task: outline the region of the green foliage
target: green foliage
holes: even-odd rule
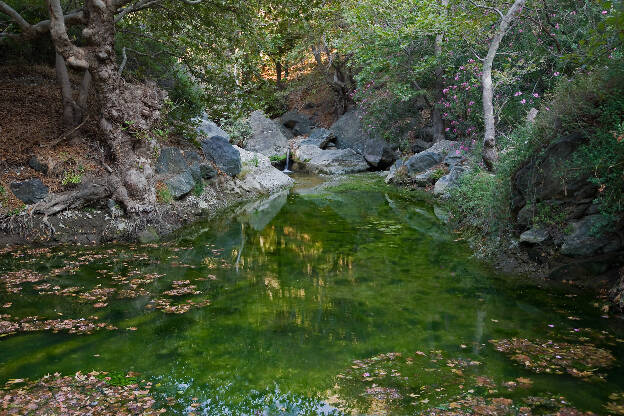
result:
[[[287,156],[285,155],[274,155],[269,158],[271,162],[278,162],[285,161]]]
[[[67,185],[76,185],[81,183],[85,170],[83,166],[79,166],[77,169],[67,170],[64,173],[62,181],[62,185],[66,186]]]
[[[156,194],[158,202],[166,204],[171,204],[169,203],[173,202],[173,197],[170,190],[169,189],[165,184],[159,183],[156,186]]]
[[[198,197],[201,196],[204,190],[204,184],[202,180],[201,179],[196,182],[192,192],[193,194],[194,195]]]
[[[230,137],[230,141],[234,144],[240,147],[245,147],[246,142],[252,135],[252,130],[247,118],[238,118],[236,119],[230,119],[226,120],[222,123],[221,128],[228,133]]]
[[[462,176],[457,187],[451,188],[450,193],[451,197],[449,206],[455,220],[460,227],[476,229],[486,234],[494,234],[508,228],[510,221],[508,182],[507,178],[491,174],[479,169],[477,169]]]

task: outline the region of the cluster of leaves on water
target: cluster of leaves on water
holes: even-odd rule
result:
[[[552,341],[531,341],[526,339],[512,338],[513,339],[495,340],[490,341],[496,349],[508,355],[513,360],[530,370],[537,373],[547,373],[562,374],[567,373],[575,377],[590,379],[598,378],[603,379],[604,375],[596,372],[597,370],[611,366],[615,360],[614,356],[609,351],[596,347],[591,344],[584,344],[556,343]]]
[[[391,414],[398,409],[412,409],[413,414],[446,416],[455,415],[527,415],[547,414],[560,415],[590,415],[573,407],[565,397],[547,394],[538,396],[532,395],[533,379],[524,377],[498,382],[480,374],[480,362],[465,358],[447,359],[440,350],[425,352],[418,351],[413,354],[390,353],[377,355],[367,359],[353,361],[352,366],[337,375],[335,389],[328,401],[346,413]],[[543,347],[543,360],[562,354],[570,367],[580,361],[587,365],[607,366],[613,361],[609,352],[592,347],[550,343]],[[606,408],[613,413],[624,414],[624,394],[612,394]],[[495,345],[507,346],[511,341],[502,342],[496,341]],[[579,356],[588,352],[587,357]]]
[[[210,302],[197,287],[194,281],[216,280],[216,276],[200,277],[190,280],[178,280],[168,283],[164,274],[145,272],[140,265],[160,263],[144,251],[136,251],[134,246],[128,246],[123,252],[113,249],[93,251],[84,249],[74,252],[70,249],[58,252],[48,248],[10,250],[4,247],[0,252],[15,270],[0,273],[0,293],[5,292],[7,301],[0,305],[0,337],[34,331],[66,332],[72,334],[90,334],[102,329],[113,330],[118,328],[104,321],[107,315],[98,316],[97,311],[106,311],[111,302],[141,298],[146,311],[155,309],[165,313],[180,314],[208,306]],[[80,304],[86,304],[86,308],[72,308],[72,317],[56,311],[57,316],[18,316],[17,312],[27,297],[46,296],[62,297]],[[95,274],[98,283],[94,285],[92,279],[77,279],[76,276],[86,265],[98,264]],[[171,267],[192,268],[196,267],[176,262],[180,258],[176,253],[184,249],[180,247],[167,247],[171,253],[167,258]],[[32,268],[45,257],[51,264],[55,264],[57,259],[64,259],[63,265],[44,272]],[[206,269],[226,268],[225,260],[208,256],[204,259]],[[151,249],[157,246],[143,246],[143,249]],[[220,250],[213,250],[213,254],[220,255]]]
[[[62,376],[57,373],[53,375],[47,375],[36,381],[31,381],[20,379],[10,380],[0,392],[0,413],[7,415],[22,415],[33,414],[56,415],[81,415],[85,414],[104,415],[154,415],[165,413],[166,409],[154,409],[155,401],[150,392],[152,385],[148,382],[139,383],[135,376],[111,376],[107,373],[95,372],[84,374],[79,372],[72,376]]]

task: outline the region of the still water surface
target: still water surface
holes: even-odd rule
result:
[[[593,304],[595,300],[575,290],[498,274],[471,256],[471,250],[437,219],[432,205],[422,196],[388,187],[369,177],[355,179],[356,185],[319,190],[301,188],[212,221],[188,227],[169,241],[155,245],[109,246],[94,248],[66,247],[18,257],[10,253],[0,257],[0,271],[28,269],[43,273],[57,293],[41,295],[30,283],[18,294],[9,293],[0,285],[0,304],[13,303],[3,311],[18,319],[36,315],[42,319],[95,317],[120,329],[99,331],[91,335],[41,332],[0,337],[0,383],[13,378],[39,378],[47,373],[98,370],[114,372],[137,372],[156,383],[156,393],[176,398],[172,413],[186,413],[192,398],[202,404],[194,410],[201,414],[338,414],[338,408],[354,414],[408,414],[449,401],[432,394],[421,402],[420,391],[399,390],[402,397],[362,395],[364,379],[343,383],[344,375],[353,370],[353,360],[364,360],[387,353],[437,352],[445,357],[479,362],[471,371],[499,383],[520,378],[531,378],[530,394],[561,394],[579,408],[604,413],[608,394],[624,390],[624,377],[619,363],[605,371],[606,382],[587,382],[567,375],[533,374],[494,349],[488,339],[517,338],[561,340],[578,328],[590,328],[594,334],[608,333],[608,340],[590,337],[595,344],[610,351],[619,359],[624,357],[623,343],[612,341],[624,337],[620,320],[600,318],[602,314]],[[166,314],[151,302],[173,287],[172,281],[188,281],[200,294],[168,298],[211,302],[208,306],[194,307],[184,314]],[[117,294],[133,278],[152,277],[133,286],[144,291],[129,300],[112,295],[99,300],[58,293],[64,288],[75,287],[78,295],[94,288],[115,288]],[[400,377],[422,377],[415,364]],[[427,383],[443,383],[430,374]],[[313,179],[299,178],[305,184]]]

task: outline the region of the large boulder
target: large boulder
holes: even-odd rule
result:
[[[175,147],[168,147],[162,149],[160,154],[156,162],[156,173],[161,174],[176,174],[184,172],[188,169],[187,162],[181,150]]]
[[[322,128],[316,128],[310,133],[309,137],[301,141],[301,145],[313,145],[318,147],[321,149],[326,149],[330,143],[335,143],[336,139],[335,135],[329,130]]]
[[[201,147],[206,159],[213,162],[218,169],[233,177],[239,174],[242,168],[241,160],[239,151],[233,146],[229,142],[226,138],[219,136],[215,136],[211,138],[205,138],[201,140]]]
[[[335,136],[338,149],[352,149],[363,156],[368,163],[373,167],[379,169],[385,169],[391,166],[396,159],[395,151],[384,141],[378,138],[371,137],[364,129],[361,122],[361,116],[357,111],[353,110],[346,113],[333,124],[330,130]]]
[[[369,170],[369,166],[362,156],[352,149],[344,149],[322,150],[318,146],[306,144],[298,147],[295,151],[295,158],[299,161],[305,164],[310,171],[323,174],[344,174],[361,172]]]
[[[622,248],[624,243],[621,237],[615,234],[606,234],[597,230],[599,224],[601,220],[601,215],[597,214],[588,216],[576,222],[571,222],[571,233],[565,237],[561,250],[562,254],[573,257],[579,257],[590,256],[603,253],[609,253],[617,251]]]
[[[580,134],[573,134],[555,141],[543,151],[539,157],[530,159],[524,166],[517,171],[513,178],[512,201],[512,208],[516,214],[528,203],[538,203],[542,201],[556,200],[570,202],[592,198],[595,193],[595,187],[587,182],[587,176],[570,174],[563,180],[563,168],[576,150],[587,141]]]
[[[246,140],[245,147],[246,150],[262,154],[268,157],[277,156],[282,156],[286,155],[288,148],[288,140],[281,131],[278,123],[269,119],[262,111],[257,110],[252,113],[249,118],[249,122],[252,132],[252,136]]]
[[[202,116],[192,120],[197,124],[196,131],[201,138],[205,138],[209,139],[217,136],[225,138],[229,141],[230,139],[229,135],[215,123],[208,118],[206,114],[203,114]]]
[[[40,179],[36,178],[20,182],[14,182],[9,185],[14,195],[19,199],[26,204],[34,204],[44,199],[48,194],[48,187],[44,185]]]
[[[180,199],[194,189],[196,182],[189,170],[184,172],[177,174],[165,180],[165,184],[166,184],[171,194],[174,199]]]
[[[294,136],[305,135],[310,134],[314,127],[313,123],[310,120],[307,116],[302,114],[295,111],[289,111],[280,117],[277,121],[287,129],[291,131]]]
[[[435,195],[444,197],[448,197],[450,189],[458,185],[460,179],[463,175],[469,171],[469,169],[467,166],[455,165],[448,174],[443,176],[435,182],[434,191],[433,191]]]
[[[411,176],[415,176],[444,161],[447,155],[456,144],[453,142],[444,140],[434,144],[428,149],[412,156],[406,163],[407,173]]]

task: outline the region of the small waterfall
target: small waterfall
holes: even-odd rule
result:
[[[285,169],[284,167],[283,173],[288,174],[292,173],[293,172],[289,170],[290,150],[290,148],[288,148],[287,151]]]

